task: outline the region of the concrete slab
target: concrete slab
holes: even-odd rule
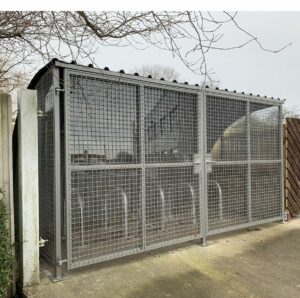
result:
[[[61,282],[51,283],[47,277],[42,274],[40,285],[30,289],[31,297],[51,298],[62,297],[66,298],[83,297],[99,297],[103,298],[124,297],[136,298],[141,297],[153,298],[164,297],[282,297],[300,297],[300,219],[296,219],[288,223],[282,224],[269,224],[248,230],[239,231],[216,236],[209,239],[207,248],[192,243],[161,250],[155,252],[108,262],[74,271]]]

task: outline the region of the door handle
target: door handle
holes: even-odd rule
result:
[[[209,160],[207,160],[206,163],[211,164],[212,164],[212,165],[217,163],[217,161]]]

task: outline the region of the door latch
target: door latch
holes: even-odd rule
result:
[[[212,154],[208,153],[210,154],[206,154],[206,161],[207,167],[206,165],[207,173],[212,173],[212,165],[216,163],[216,161],[213,161],[212,158]]]
[[[201,158],[200,154],[194,154],[194,160],[193,158],[194,168],[194,174],[200,174],[201,170],[200,166],[201,162]]]

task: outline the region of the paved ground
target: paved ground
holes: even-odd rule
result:
[[[244,230],[237,232],[225,234],[209,239],[209,245],[203,248],[195,244],[188,244],[133,257],[129,257],[84,269],[75,271],[61,282],[52,283],[42,274],[42,283],[31,292],[35,293],[34,297],[51,298],[61,297],[65,298],[88,297],[112,298],[117,297],[140,298],[179,297],[271,297],[300,297],[300,218],[291,222],[283,224],[268,224],[252,230]]]

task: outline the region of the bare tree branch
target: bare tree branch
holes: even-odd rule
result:
[[[273,53],[279,53],[291,44],[282,45],[277,49],[267,49],[258,38],[239,25],[236,19],[237,13],[224,12],[220,13],[189,11],[163,11],[159,12],[155,11],[138,12],[118,11],[87,12],[79,11],[36,11],[32,12],[16,11],[2,11],[0,15],[0,55],[1,59],[0,70],[0,89],[4,87],[5,82],[11,82],[11,88],[15,88],[11,80],[20,70],[20,65],[34,66],[39,62],[45,62],[55,57],[62,59],[76,59],[82,62],[87,59],[93,62],[96,52],[103,46],[131,46],[137,49],[144,49],[151,46],[170,52],[173,56],[178,58],[191,71],[202,76],[203,82],[207,78],[212,79],[212,71],[207,64],[207,55],[212,50],[231,50],[241,48],[255,42],[261,50]],[[226,47],[222,46],[222,42],[224,35],[222,27],[232,25],[244,38],[240,43]]]

